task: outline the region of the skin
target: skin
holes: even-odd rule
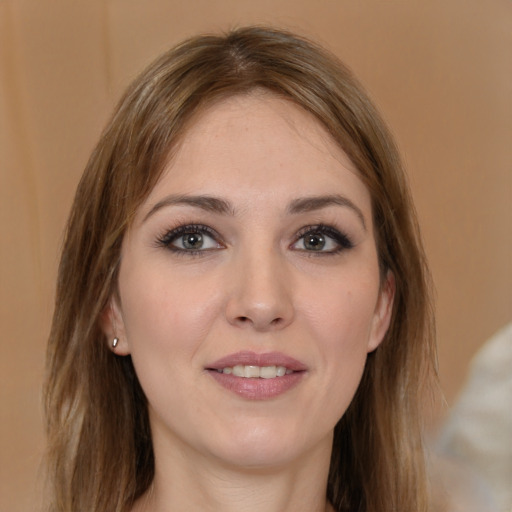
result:
[[[134,511],[204,510],[209,511],[330,511],[325,494],[334,425],[346,410],[359,384],[367,354],[379,345],[389,325],[394,290],[392,275],[381,281],[373,230],[370,196],[349,159],[312,116],[291,103],[267,93],[257,92],[218,102],[197,117],[163,175],[139,211],[123,243],[118,298],[112,299],[105,331],[121,339],[114,351],[119,355],[131,354],[139,380],[148,398],[156,464],[155,480],[150,491],[137,502]],[[298,384],[281,395],[263,400],[249,400],[221,387],[206,369],[213,361],[244,349],[258,353],[278,351],[301,361],[307,368]],[[161,239],[170,231],[187,224],[203,224],[215,231],[215,237],[203,232],[204,248],[194,252],[183,249],[183,237]],[[338,251],[340,244],[328,233],[324,233],[325,247],[314,252],[304,245],[304,227],[328,225],[350,238],[351,246]],[[223,213],[199,205],[175,203],[169,197],[212,196],[229,205]],[[304,211],[291,211],[291,205],[308,196],[332,197],[335,193],[343,202],[312,205]]]

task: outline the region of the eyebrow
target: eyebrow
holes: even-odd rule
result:
[[[365,218],[360,208],[355,205],[351,200],[343,196],[335,194],[336,195],[315,196],[296,199],[291,202],[288,207],[288,212],[292,214],[305,213],[317,210],[331,206],[341,206],[350,208],[357,216],[360,220],[365,230],[366,230],[366,223]]]
[[[208,196],[169,195],[154,205],[148,213],[144,216],[143,222],[145,221],[159,210],[165,207],[172,206],[191,206],[215,213],[226,215],[234,215],[234,209],[230,203],[220,198]]]
[[[143,222],[163,208],[170,206],[190,206],[202,209],[217,214],[235,216],[235,211],[232,205],[227,201],[217,197],[201,195],[196,196],[182,195],[169,195],[154,205],[148,213],[144,216]],[[331,206],[340,206],[350,208],[357,215],[366,231],[366,224],[364,216],[360,208],[355,205],[350,199],[340,195],[323,195],[300,198],[291,201],[288,206],[287,210],[289,214],[295,214],[306,213],[322,209]]]

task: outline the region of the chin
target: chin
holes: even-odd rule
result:
[[[248,470],[269,469],[286,465],[294,462],[324,439],[330,448],[332,437],[331,432],[327,432],[325,436],[315,439],[311,435],[307,443],[308,436],[298,427],[294,427],[275,419],[268,424],[264,421],[254,425],[239,425],[225,433],[222,438],[218,437],[216,445],[212,450],[217,457],[230,465]]]

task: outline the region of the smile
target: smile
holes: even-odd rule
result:
[[[257,353],[250,351],[241,351],[222,358],[206,366],[207,373],[223,388],[243,399],[252,400],[266,400],[275,398],[286,393],[298,385],[306,376],[308,369],[306,365],[298,360],[279,352]]]
[[[232,367],[227,367],[216,370],[220,373],[233,375],[237,377],[248,378],[252,378],[271,379],[284,376],[292,373],[294,371],[283,366],[267,366],[243,365],[239,364]]]

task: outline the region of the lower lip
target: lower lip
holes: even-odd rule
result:
[[[237,377],[231,374],[226,374],[213,370],[208,371],[216,381],[222,386],[232,392],[246,399],[253,400],[263,400],[273,398],[283,394],[297,385],[303,377],[306,372],[300,371],[270,379]]]

